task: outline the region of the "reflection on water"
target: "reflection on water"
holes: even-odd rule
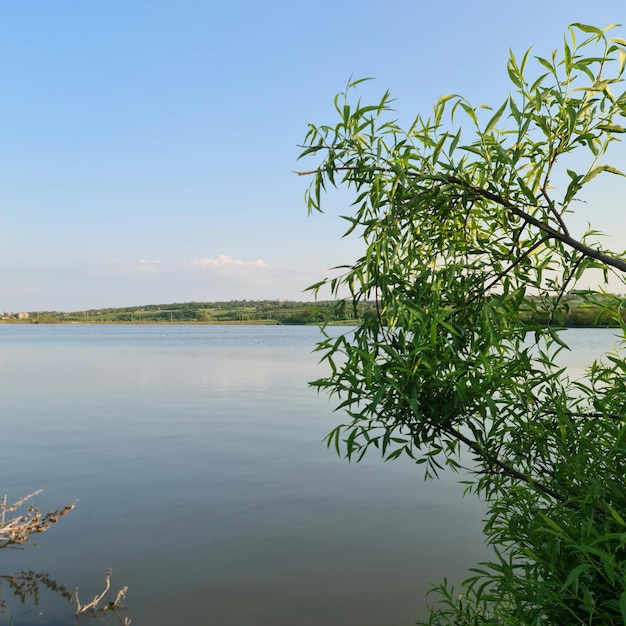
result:
[[[422,482],[421,470],[407,461],[384,464],[372,456],[356,466],[337,458],[320,443],[339,419],[328,400],[306,386],[325,372],[311,351],[319,331],[307,327],[82,326],[0,326],[0,407],[4,418],[0,459],[1,491],[12,497],[43,487],[42,509],[78,499],[75,511],[39,539],[39,547],[0,553],[0,572],[50,572],[49,578],[89,599],[102,590],[102,570],[111,565],[117,579],[130,588],[125,603],[135,625],[201,624],[274,626],[410,624],[424,615],[424,597],[431,581],[463,578],[469,568],[486,556],[481,535],[481,504],[464,497],[456,475],[431,483]],[[73,623],[73,616],[61,594],[45,592],[34,609],[23,610],[18,600],[5,598],[14,625]],[[595,348],[608,336],[595,334]]]
[[[37,614],[41,597],[48,591],[58,596],[59,600],[72,604],[73,600],[73,593],[49,577],[48,573],[40,573],[30,571],[11,574],[0,574],[0,612],[6,614],[10,609],[12,600],[17,600],[25,612]]]
[[[67,612],[74,615],[75,623],[85,620],[96,621],[105,624],[118,624],[122,626],[129,626],[132,621],[125,612],[121,603],[125,594],[125,588],[113,595],[109,594],[109,580],[110,572],[107,572],[105,590],[84,604],[79,604],[78,588],[71,591],[50,577],[47,573],[28,571],[12,574],[0,574],[0,614],[10,614],[10,624],[16,623],[16,618],[20,623],[45,624],[51,623],[41,608],[56,601],[57,604],[72,605]],[[16,604],[19,609],[19,617],[15,617]]]

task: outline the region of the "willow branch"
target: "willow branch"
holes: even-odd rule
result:
[[[496,277],[489,283],[485,286],[484,291],[487,292],[499,282],[503,278],[513,270],[517,265],[530,256],[533,252],[547,241],[550,237],[545,236],[534,244],[517,258],[502,271],[496,275]]]
[[[626,261],[610,256],[575,239],[569,235],[559,231],[522,210],[506,199],[490,191],[475,187],[463,180],[453,176],[440,177],[442,181],[462,186],[474,193],[478,196],[496,203],[510,211],[526,222],[536,227],[546,233],[552,238],[557,240],[580,252],[584,255],[598,260],[607,265],[626,273]]]
[[[470,191],[480,197],[491,201],[505,208],[525,221],[543,231],[551,238],[557,240],[587,256],[595,259],[626,274],[626,261],[612,256],[589,246],[575,239],[565,232],[561,232],[519,208],[508,200],[497,194],[484,189],[478,188],[458,177],[442,175],[430,178],[443,182],[460,186]],[[299,176],[310,175],[326,171],[318,168],[314,170],[294,172]],[[333,171],[353,171],[360,168],[354,166],[333,167]]]
[[[473,440],[464,435],[451,425],[447,425],[442,429],[457,440],[463,443],[475,454],[488,464],[497,467],[502,474],[519,481],[523,482],[555,500],[558,501],[571,508],[578,508],[572,503],[567,501],[566,497],[544,484],[534,481],[525,474],[522,473],[490,453]]]

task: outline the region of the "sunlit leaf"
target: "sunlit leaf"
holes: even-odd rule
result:
[[[579,23],[574,23],[570,25],[577,28],[583,32],[594,34],[601,36],[602,34],[602,30],[596,27]]]
[[[604,172],[606,172],[621,176],[626,176],[623,172],[609,165],[600,165],[593,168],[584,176],[583,180],[583,184],[589,182],[598,175]]]
[[[507,106],[508,102],[507,100],[503,104],[496,112],[489,121],[485,128],[483,132],[487,134],[491,132],[500,119]]]

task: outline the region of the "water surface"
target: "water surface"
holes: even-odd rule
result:
[[[353,466],[322,446],[323,436],[339,421],[331,403],[306,385],[325,371],[311,351],[320,332],[313,327],[0,325],[0,406],[2,410],[1,492],[14,499],[41,487],[45,492],[36,501],[46,511],[78,499],[76,509],[55,527],[37,538],[39,547],[0,552],[0,581],[13,624],[73,624],[72,606],[57,595],[42,591],[39,603],[21,604],[10,592],[9,575],[23,571],[42,572],[71,591],[78,585],[83,602],[100,590],[106,568],[113,567],[113,586],[128,585],[127,613],[135,625],[214,624],[222,626],[407,625],[424,616],[424,597],[431,581],[463,578],[468,568],[486,556],[480,535],[482,507],[470,497],[462,498],[457,475],[424,484],[420,468],[404,460],[385,464],[373,457]],[[612,335],[609,331],[568,331],[568,340],[580,347],[567,354],[573,369],[581,368]]]

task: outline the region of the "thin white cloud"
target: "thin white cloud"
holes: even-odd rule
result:
[[[151,260],[151,261],[144,259],[140,259],[138,262],[138,270],[143,273],[155,273],[159,270],[160,260]]]
[[[222,254],[215,258],[206,257],[190,261],[185,263],[186,266],[194,268],[207,269],[214,269],[221,270],[241,268],[264,268],[268,266],[263,259],[259,259],[252,261],[246,261],[239,259],[235,259],[226,255]]]

